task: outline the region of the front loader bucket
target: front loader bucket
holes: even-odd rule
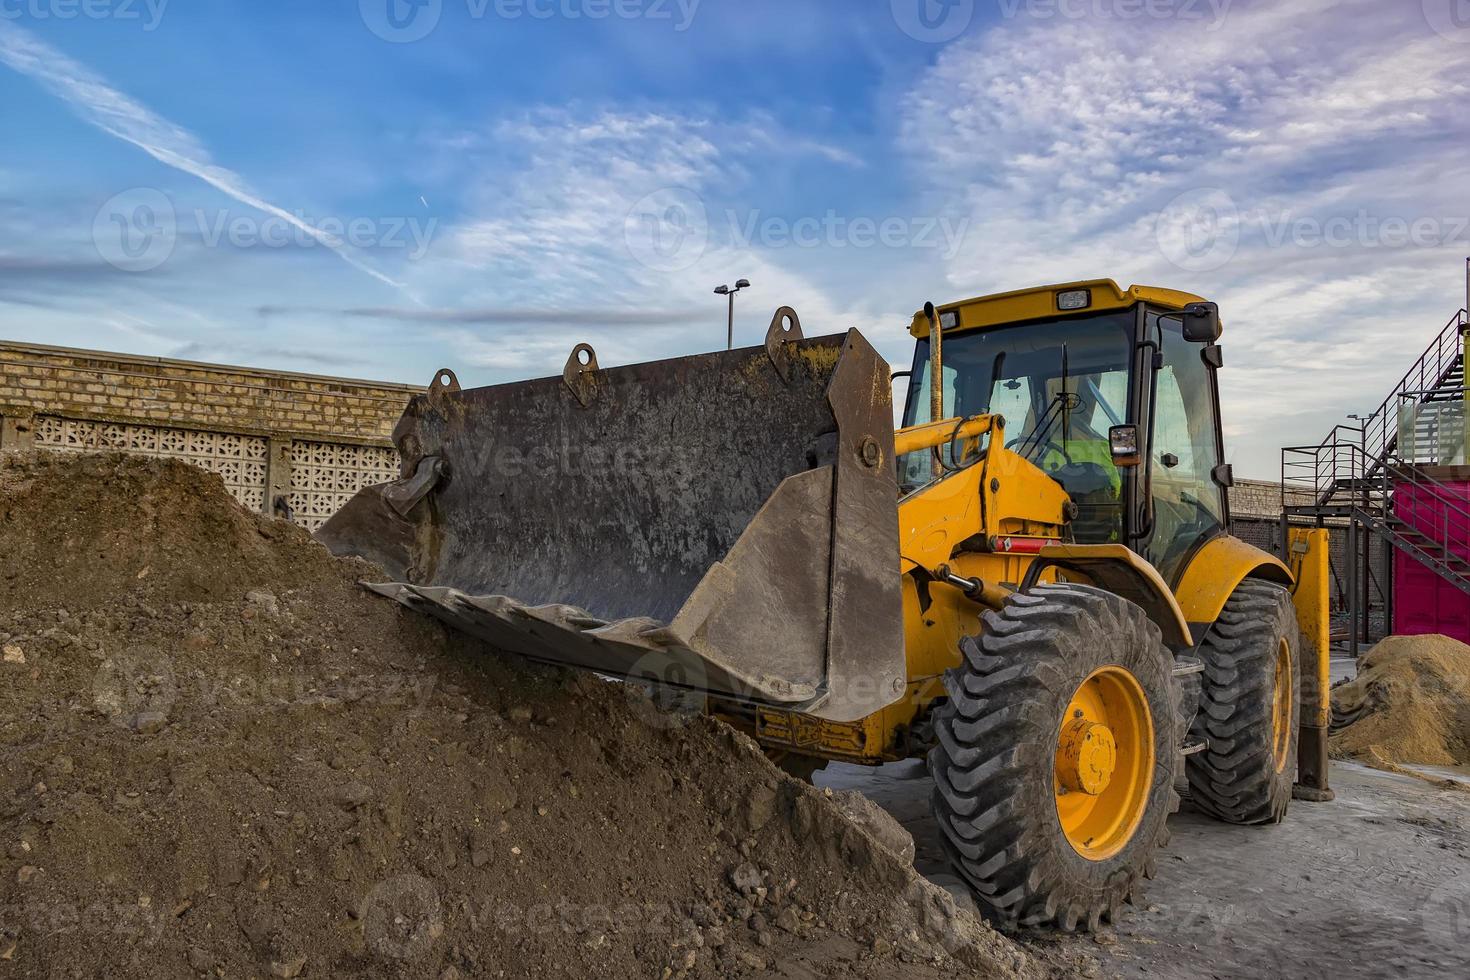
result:
[[[363,490],[317,534],[335,554],[358,554],[380,564],[396,581],[368,587],[528,658],[624,676],[645,677],[729,698],[799,711],[834,721],[855,721],[897,700],[905,682],[890,384],[887,366],[859,332],[803,340],[794,311],[781,309],[763,346],[600,370],[590,346],[578,345],[561,377],[461,391],[451,372],[441,371],[426,394],[413,397],[393,436],[402,457],[401,480]]]

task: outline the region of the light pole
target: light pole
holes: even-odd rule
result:
[[[737,280],[733,288],[723,284],[714,289],[715,294],[728,296],[727,339],[727,350],[733,349],[733,304],[735,293],[744,288],[748,288],[752,284],[746,279],[742,278]]]

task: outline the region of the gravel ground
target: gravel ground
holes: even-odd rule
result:
[[[1045,933],[1027,935],[1024,942],[1043,958],[1094,956],[1100,976],[1187,978],[1350,978],[1470,976],[1470,792],[1441,789],[1428,781],[1335,761],[1330,776],[1338,799],[1329,804],[1294,803],[1284,824],[1272,827],[1234,827],[1215,822],[1186,805],[1170,824],[1173,834],[1143,903],[1126,914],[1115,930],[1094,938]],[[915,836],[917,871],[960,895],[964,889],[948,869],[929,810],[930,782],[922,762],[905,762],[874,769],[834,764],[816,777],[817,785],[860,790],[893,814]],[[1334,662],[1334,679],[1351,674],[1351,662]],[[1436,770],[1434,776],[1456,775],[1470,783],[1470,775]]]

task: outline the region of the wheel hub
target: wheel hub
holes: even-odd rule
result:
[[[1154,782],[1154,724],[1143,687],[1131,671],[1119,665],[1107,665],[1093,672],[1076,688],[1058,724],[1053,779],[1056,808],[1061,830],[1077,853],[1090,860],[1102,861],[1120,852],[1131,839],[1146,811]]]
[[[1081,718],[1075,718],[1065,726],[1061,734],[1058,752],[1058,778],[1064,788],[1071,792],[1080,792],[1097,797],[1108,787],[1117,763],[1117,749],[1115,737],[1108,726]]]

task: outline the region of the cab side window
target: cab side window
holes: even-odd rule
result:
[[[1163,366],[1158,373],[1153,422],[1153,442],[1149,460],[1154,524],[1147,555],[1167,581],[1174,581],[1193,546],[1223,530],[1225,513],[1223,491],[1211,474],[1221,458],[1211,372],[1201,356],[1202,345],[1184,341],[1178,321],[1149,314],[1148,333],[1162,341]]]

